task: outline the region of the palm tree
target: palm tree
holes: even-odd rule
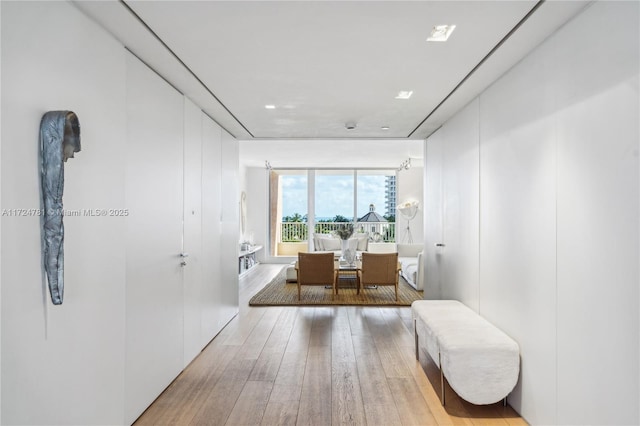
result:
[[[351,222],[351,220],[341,215],[337,215],[333,218],[332,222]]]

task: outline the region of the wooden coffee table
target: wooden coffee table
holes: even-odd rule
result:
[[[357,294],[361,293],[360,292],[360,288],[358,272],[361,266],[361,262],[357,260],[354,264],[350,265],[343,261],[336,260],[335,267],[337,272],[336,293],[337,294],[340,287],[340,280],[345,281],[354,281],[357,290]]]

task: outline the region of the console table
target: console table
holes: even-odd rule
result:
[[[246,250],[241,250],[239,253],[239,275],[242,276],[259,263],[256,258],[256,253],[264,247],[260,245],[255,245]]]

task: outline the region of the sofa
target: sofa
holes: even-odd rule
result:
[[[369,243],[368,252],[379,253],[398,251],[398,260],[401,265],[401,274],[408,283],[417,290],[424,290],[424,284],[423,249],[423,244],[407,244],[385,243]]]
[[[342,251],[342,240],[332,234],[314,233],[313,240],[314,251],[331,251],[339,255]],[[354,233],[348,240],[349,249],[354,250],[359,254],[360,253],[368,250],[369,238],[368,233]]]
[[[364,251],[373,253],[398,252],[398,260],[401,265],[401,274],[408,284],[421,292],[424,288],[423,245],[424,244],[411,244],[379,243],[369,242],[368,234],[355,233],[349,240],[349,247],[356,250],[358,255]],[[314,234],[313,241],[315,251],[332,251],[337,255],[341,255],[341,240],[330,234]],[[296,282],[297,277],[293,262],[287,270],[287,283]]]

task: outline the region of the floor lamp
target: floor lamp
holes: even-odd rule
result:
[[[413,244],[413,240],[410,227],[410,221],[415,218],[417,213],[419,204],[418,201],[408,201],[398,206],[397,209],[400,214],[407,222],[404,238],[408,244]]]

